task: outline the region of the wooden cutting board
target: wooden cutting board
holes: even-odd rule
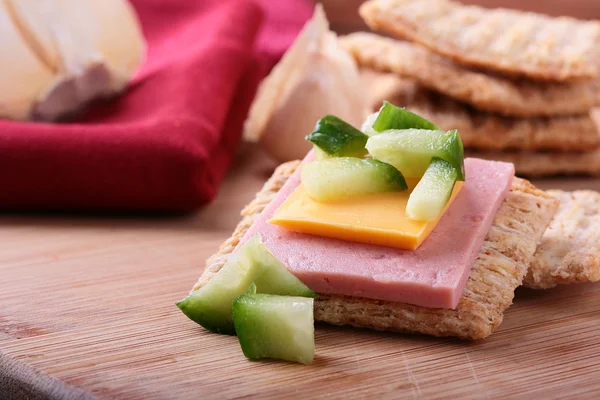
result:
[[[277,362],[251,362],[244,358],[235,337],[209,334],[180,313],[173,303],[184,296],[201,272],[203,262],[230,233],[237,222],[240,208],[249,201],[272,171],[274,164],[254,149],[244,151],[216,202],[199,214],[185,217],[28,216],[0,215],[0,351],[0,399],[9,398],[8,384],[19,386],[29,397],[84,398],[86,393],[101,398],[145,399],[278,398],[449,398],[598,398],[600,391],[600,285],[578,285],[540,292],[520,290],[500,329],[487,340],[471,343],[454,340],[373,332],[349,328],[316,326],[317,355],[313,365],[306,366]],[[597,180],[537,182],[543,187],[600,188]]]

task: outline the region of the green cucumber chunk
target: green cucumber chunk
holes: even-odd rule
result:
[[[448,131],[413,129],[404,130],[389,130],[369,138],[366,146],[372,156],[397,168],[406,178],[419,178],[423,176],[433,157],[438,157],[448,162],[458,170],[458,180],[464,181],[465,177],[464,168],[464,154],[463,145],[457,130]]]
[[[313,299],[303,297],[281,296],[266,294],[253,294],[251,290],[249,293],[237,297],[233,303],[233,318],[240,345],[245,356],[250,359],[272,358],[308,364],[312,363],[315,351],[314,334]]]
[[[455,184],[458,178],[458,172],[455,167],[446,161],[436,157],[431,162],[425,173],[410,195],[406,208],[406,216],[411,219],[432,221],[439,217],[450,198]]]
[[[255,283],[252,283],[249,287],[247,291],[246,290],[246,294],[256,294],[257,292],[257,288]]]
[[[331,115],[327,115],[318,121],[314,130],[306,139],[322,150],[331,157],[362,157],[367,154],[365,146],[368,136],[339,118]]]
[[[232,302],[238,296],[246,292],[249,286],[254,282],[259,292],[300,296],[316,297],[315,293],[312,291],[297,278],[277,259],[263,243],[259,234],[251,238],[236,251],[217,274],[201,288],[195,291],[176,304],[185,315],[208,330],[216,333],[235,334],[232,316]]]
[[[403,108],[398,107],[384,100],[384,103],[372,125],[374,131],[381,132],[392,129],[413,129],[436,130],[441,130],[436,125],[425,119]]]
[[[315,145],[313,145],[315,159],[319,161],[322,160],[328,159],[333,157],[327,154],[327,153],[317,146]]]
[[[361,131],[370,137],[371,136],[379,134],[381,132],[378,132],[373,129],[373,125],[379,114],[379,112],[376,112],[371,114],[366,118],[361,127]]]
[[[403,175],[394,167],[381,161],[368,158],[364,159],[349,157],[340,157],[307,163],[302,165],[301,180],[308,194],[318,201],[334,201],[366,194],[406,190],[407,186]]]
[[[255,285],[258,293],[288,296],[296,296],[314,298],[318,297],[316,293],[309,288],[292,273],[287,268],[282,262],[280,262],[261,240],[253,249],[254,263],[258,265],[260,270],[254,280]],[[256,234],[253,238],[258,237],[260,241],[260,235]]]

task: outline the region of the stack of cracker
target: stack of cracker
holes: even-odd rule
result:
[[[435,123],[443,129],[458,129],[469,156],[513,162],[519,175],[538,176],[561,174],[600,174],[600,137],[592,109],[600,103],[600,23],[579,21],[571,18],[553,18],[537,14],[503,9],[488,9],[463,5],[447,0],[371,0],[361,6],[360,13],[370,27],[407,41],[397,40],[369,33],[356,33],[342,38],[341,42],[361,66],[411,79],[412,85],[403,84],[398,102]]]

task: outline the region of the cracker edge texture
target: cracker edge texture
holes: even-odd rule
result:
[[[593,110],[585,115],[549,118],[545,117],[531,118],[522,118],[502,117],[492,114],[478,111],[446,96],[437,94],[418,85],[416,81],[410,78],[404,78],[393,74],[364,69],[361,72],[364,83],[373,98],[370,111],[378,111],[383,100],[387,100],[399,106],[405,107],[409,110],[435,123],[443,129],[458,129],[464,146],[470,150],[493,154],[498,151],[520,152],[547,150],[557,153],[591,152],[600,146],[600,133],[597,128],[600,121],[600,110]]]
[[[558,285],[567,284],[600,281],[600,193],[586,190],[570,192],[552,190],[547,192],[560,201],[559,210],[545,233],[535,255],[523,284],[524,286],[535,289],[548,289]]]
[[[409,110],[429,120],[433,121],[443,129],[458,129],[464,146],[472,150],[487,151],[528,151],[549,150],[555,152],[580,152],[593,150],[600,145],[600,135],[597,124],[590,114],[551,118],[508,118],[480,112],[470,109],[447,97],[423,90],[414,94],[412,101],[405,103]],[[401,99],[406,99],[406,94],[401,94]]]
[[[594,45],[600,36],[600,24],[567,17],[554,18],[538,14],[499,8],[491,9],[475,6],[466,6],[454,1],[442,0],[370,0],[361,5],[359,13],[369,27],[415,42],[458,63],[511,75],[555,81],[566,81],[581,78],[595,78],[598,74],[598,52]],[[516,48],[510,45],[518,39],[527,44],[527,48]],[[561,42],[553,39],[554,35],[567,39]],[[570,30],[567,36],[564,28],[566,24]],[[562,47],[557,47],[554,43],[562,43]],[[500,49],[489,51],[499,45]]]
[[[514,80],[498,75],[480,72],[460,65],[417,45],[365,32],[356,32],[339,38],[339,42],[353,57],[361,67],[373,69],[382,72],[390,72],[417,80],[422,86],[469,104],[480,110],[493,112],[512,117],[532,117],[582,114],[600,103],[600,83],[596,81],[581,81],[564,83],[542,82],[527,80]]]
[[[597,149],[592,151],[580,153],[576,152],[562,152],[558,153],[552,152],[489,152],[466,150],[465,156],[513,163],[518,175],[530,177],[542,177],[560,175],[579,175],[600,176],[600,150]]]
[[[509,194],[501,206],[488,233],[459,303],[457,309],[433,309],[401,303],[335,295],[321,295],[315,302],[315,320],[335,325],[348,325],[378,330],[401,332],[417,332],[435,336],[455,336],[465,339],[473,340],[486,338],[502,321],[504,312],[512,303],[515,288],[521,284],[543,233],[558,208],[558,200],[537,189],[527,181],[515,177]],[[212,278],[223,266],[245,233],[301,162],[296,161],[281,164],[250,204],[245,207],[241,214],[243,218],[236,228],[232,236],[223,243],[218,252],[207,259],[206,268],[192,290],[197,290]]]

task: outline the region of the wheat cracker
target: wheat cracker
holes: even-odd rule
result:
[[[372,33],[358,32],[340,38],[340,43],[354,58],[360,66],[382,72],[391,72],[403,77],[413,78],[422,86],[468,104],[481,111],[487,111],[507,116],[524,117],[549,116],[584,114],[600,103],[600,86],[596,80],[564,83],[546,82],[539,82],[523,79],[511,79],[498,75],[473,70],[455,63],[424,48],[414,44],[380,36]]]
[[[445,130],[458,129],[462,140],[465,147],[473,150],[488,151],[533,151],[546,150],[556,152],[580,152],[592,150],[600,146],[600,134],[596,122],[589,113],[582,115],[559,117],[516,118],[503,117],[479,111],[441,95],[425,90],[415,90],[410,97],[406,92],[400,93],[400,97],[392,102],[401,104],[411,111],[431,121]]]
[[[501,324],[505,310],[512,304],[515,288],[521,285],[539,241],[558,207],[557,200],[536,188],[527,181],[515,177],[511,190],[501,206],[488,233],[456,309],[433,309],[401,303],[335,295],[322,295],[315,301],[314,320],[337,325],[349,325],[377,330],[404,332],[417,332],[435,336],[454,336],[471,340],[486,338]],[[301,163],[295,160],[281,165],[250,204],[242,212],[242,219],[231,236],[221,246],[218,252],[208,259],[203,273],[192,290],[197,290],[209,281],[224,265],[245,233],[262,211]]]
[[[560,201],[559,210],[542,238],[542,243],[538,247],[533,261],[524,282],[524,286],[537,289],[546,289],[565,284],[600,281],[600,193],[586,190],[567,192],[559,190],[551,190],[547,192]]]
[[[466,151],[466,156],[514,163],[517,175],[534,178],[562,175],[575,175],[600,176],[600,150],[595,150],[588,152],[490,152]]]
[[[598,44],[600,40],[600,23],[595,21],[582,21],[567,17],[556,18],[534,13],[499,8],[489,9],[476,6],[466,6],[450,0],[371,0],[361,5],[360,14],[370,27],[422,45],[461,64],[502,73],[552,81],[564,81],[598,76],[599,62]]]

